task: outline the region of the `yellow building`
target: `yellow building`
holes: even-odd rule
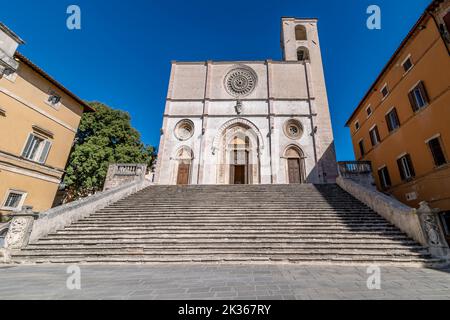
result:
[[[16,51],[18,45],[23,44],[22,40],[4,25],[0,23],[0,214],[5,215],[12,211],[20,209],[23,205],[32,206],[34,211],[41,211],[51,208],[56,193],[61,180],[82,114],[87,111],[93,111],[89,106],[21,54]]]
[[[449,51],[450,37],[450,20],[449,10],[450,0],[432,2],[401,44],[347,122],[350,129],[356,160],[371,161],[374,178],[379,189],[392,195],[409,206],[417,207],[421,201],[427,201],[431,207],[437,208],[444,212],[450,210],[450,59]]]

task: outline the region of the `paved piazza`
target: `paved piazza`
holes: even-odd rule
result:
[[[67,274],[67,265],[38,265],[0,266],[0,300],[5,299],[243,299],[247,300],[264,299],[397,299],[450,299],[450,269],[436,270],[421,268],[391,267],[381,267],[381,289],[368,290],[367,285],[368,274],[367,267],[338,266],[268,265],[206,265],[195,264],[191,265],[80,265],[81,277],[81,289],[68,290],[67,280],[72,274]]]

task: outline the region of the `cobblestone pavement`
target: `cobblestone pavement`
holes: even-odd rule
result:
[[[40,265],[0,266],[0,300],[5,299],[240,299],[244,300],[285,299],[450,299],[450,270],[435,270],[423,268],[389,267],[381,267],[381,290],[368,290],[367,285],[368,274],[366,267],[341,266],[266,265],[207,265],[193,264],[191,265],[80,265],[81,275],[81,289],[69,290],[66,284],[69,274],[65,265]]]

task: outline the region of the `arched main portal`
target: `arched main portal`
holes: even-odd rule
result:
[[[260,174],[259,151],[260,153],[259,131],[257,132],[250,126],[243,122],[235,122],[221,132],[220,138],[217,144],[217,171],[217,184],[260,184]]]
[[[249,184],[252,179],[250,175],[251,171],[251,165],[249,162],[249,156],[251,151],[250,146],[250,141],[249,137],[239,133],[232,138],[231,143],[228,147],[230,153],[229,158],[230,162],[229,163],[229,184]]]
[[[284,156],[286,160],[286,181],[290,184],[301,184],[306,182],[305,166],[304,161],[304,155],[302,150],[296,146],[291,146],[286,149]]]
[[[176,163],[175,168],[176,166],[176,172],[175,176],[177,185],[185,185],[190,184],[192,165],[193,154],[191,149],[185,146],[178,149],[175,157]]]

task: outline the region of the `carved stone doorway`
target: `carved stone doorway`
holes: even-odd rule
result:
[[[300,184],[305,183],[305,178],[304,161],[303,152],[295,147],[289,147],[285,153],[285,157],[287,161],[287,180],[289,184]]]

